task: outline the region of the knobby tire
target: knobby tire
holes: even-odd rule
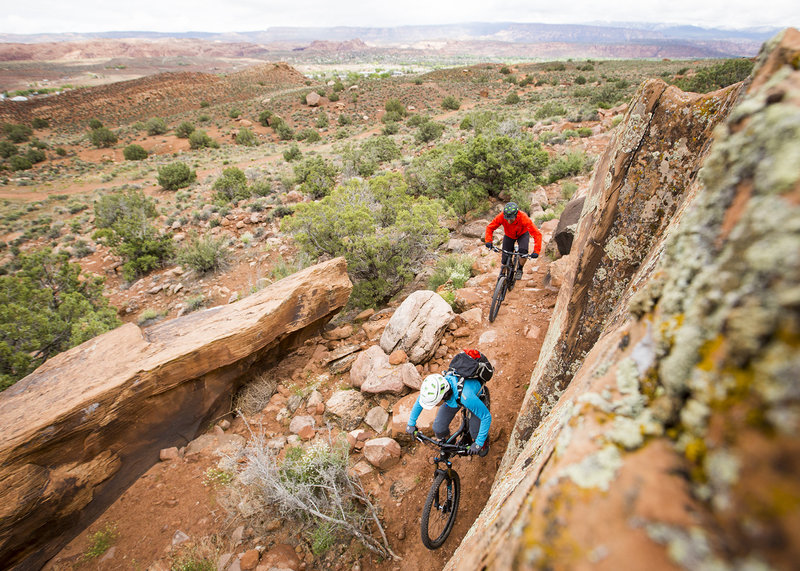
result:
[[[453,470],[437,472],[423,508],[421,524],[421,538],[424,545],[431,550],[441,547],[449,535],[453,527],[458,509],[460,497],[460,480],[458,474]],[[450,498],[448,498],[448,484],[450,484],[451,492]]]
[[[493,322],[498,314],[500,306],[505,296],[507,287],[506,276],[499,276],[492,298],[489,314],[489,321]]]

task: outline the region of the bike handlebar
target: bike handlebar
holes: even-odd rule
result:
[[[418,431],[414,432],[414,438],[422,443],[426,443],[439,448],[443,452],[464,456],[468,455],[469,446],[454,444],[450,444],[443,441],[430,438]]]
[[[518,251],[508,251],[501,248],[495,247],[497,246],[492,245],[490,249],[495,252],[500,252],[511,255],[517,255],[522,258],[526,258],[533,259],[538,258],[538,254],[533,253],[523,254]]]

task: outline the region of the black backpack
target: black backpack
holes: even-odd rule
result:
[[[494,367],[485,355],[474,349],[469,349],[460,352],[453,357],[445,374],[453,373],[459,378],[457,383],[458,393],[457,397],[460,402],[462,392],[465,379],[475,379],[481,382],[481,388],[492,378],[494,371]]]

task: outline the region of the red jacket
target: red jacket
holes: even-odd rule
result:
[[[502,224],[505,235],[512,239],[516,239],[528,232],[534,237],[534,252],[540,255],[542,242],[542,234],[536,227],[530,218],[523,211],[519,211],[514,222],[508,222],[504,217],[503,213],[498,214],[487,226],[485,236],[485,242],[492,242],[494,231]]]

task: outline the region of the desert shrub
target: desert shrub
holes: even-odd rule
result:
[[[84,561],[95,559],[106,553],[116,540],[119,534],[115,525],[109,523],[102,529],[94,533],[90,537],[90,544],[86,551],[81,558]]]
[[[277,116],[273,116],[269,123],[280,140],[292,140],[294,137],[294,130],[281,118]]]
[[[163,118],[157,117],[152,117],[147,120],[145,124],[145,129],[146,133],[150,136],[155,136],[164,134],[168,131],[168,127],[166,122]]]
[[[89,120],[88,125],[89,129],[92,130],[97,129],[101,127],[103,127],[103,123],[99,120],[95,118]]]
[[[210,235],[199,237],[197,233],[192,230],[184,247],[178,252],[177,259],[180,264],[191,268],[201,274],[224,268],[230,258],[230,251],[227,238],[223,236],[217,237]]]
[[[165,165],[158,168],[157,182],[166,190],[175,190],[188,186],[196,180],[196,172],[191,170],[189,166],[181,162],[177,162]]]
[[[185,121],[181,122],[175,130],[175,135],[180,138],[189,138],[189,137],[195,129],[194,125],[191,122]]]
[[[472,267],[474,260],[471,256],[460,254],[453,254],[440,258],[437,262],[433,274],[429,280],[429,288],[434,291],[447,282],[451,282],[454,289],[460,289],[465,287],[466,282],[472,275]]]
[[[324,110],[320,110],[320,111],[316,118],[315,123],[316,128],[321,129],[327,128],[329,125],[329,119],[327,114]]]
[[[561,194],[563,199],[567,201],[571,199],[574,194],[577,190],[578,186],[573,182],[569,181],[565,181],[561,183]]]
[[[149,221],[158,215],[155,201],[147,197],[140,190],[130,190],[123,193],[116,193],[103,196],[95,205],[95,224],[99,230],[92,236],[97,240],[106,241],[116,254],[123,258],[123,275],[129,281],[157,267],[174,253],[171,234],[160,234]]]
[[[328,98],[330,102],[336,102],[340,100],[340,95],[339,93],[334,91],[330,94],[329,94]]]
[[[319,199],[328,194],[334,186],[338,171],[332,163],[320,157],[312,157],[304,160],[294,167],[294,172],[296,181],[300,186],[300,190],[315,199]]]
[[[0,390],[7,388],[56,354],[120,325],[115,310],[103,295],[103,279],[93,274],[83,274],[80,265],[69,263],[67,254],[55,254],[48,249],[30,253],[19,253],[14,260],[12,271],[0,277]]]
[[[300,130],[295,133],[295,139],[299,141],[303,141],[304,140],[309,143],[317,142],[322,139],[318,132],[314,129],[310,128]]]
[[[343,113],[338,116],[337,121],[340,127],[341,126],[345,126],[349,125],[353,123],[353,120],[351,116]]]
[[[268,110],[263,110],[259,115],[258,120],[261,125],[266,127],[270,125],[270,120],[273,115],[272,111]]]
[[[32,119],[32,127],[35,129],[45,129],[49,127],[49,120],[40,117],[36,117]]]
[[[395,134],[399,132],[400,127],[398,123],[394,122],[386,123],[382,129],[381,133],[386,136]]]
[[[624,99],[625,95],[615,84],[606,84],[598,89],[595,89],[591,98],[591,103],[599,107],[607,109],[612,107]]]
[[[348,447],[345,440],[339,440],[334,446],[321,442],[307,448],[293,448],[288,450],[282,462],[270,450],[261,436],[248,445],[244,453],[247,460],[238,475],[236,488],[247,498],[246,503],[255,502],[261,512],[275,512],[323,530],[312,535],[312,549],[323,550],[334,541],[349,543],[351,537],[380,557],[386,559],[394,555],[387,541],[376,510],[358,478],[348,475]],[[374,538],[370,530],[379,530],[382,541]]]
[[[551,162],[548,168],[548,184],[570,176],[574,176],[582,173],[591,168],[593,162],[583,151],[573,151],[560,156]]]
[[[499,71],[501,74],[508,75],[512,73],[512,71],[507,65],[503,65],[500,69]]]
[[[455,97],[451,95],[447,95],[443,100],[441,105],[443,109],[448,110],[457,110],[460,108],[461,102]]]
[[[123,155],[126,160],[132,161],[136,161],[145,159],[148,157],[148,153],[144,148],[137,144],[132,144],[127,146],[123,150]]]
[[[230,202],[248,198],[250,193],[247,187],[247,181],[246,176],[242,170],[236,167],[230,167],[223,170],[222,174],[213,184],[212,189],[216,192],[214,196],[215,202],[223,204]]]
[[[553,101],[548,101],[538,108],[534,115],[535,119],[543,119],[556,116],[561,116],[566,115],[567,111],[560,103]]]
[[[189,140],[190,148],[194,150],[207,147],[212,148],[218,148],[219,144],[214,140],[203,130],[198,130],[193,131],[189,136]]]
[[[521,100],[519,96],[516,92],[512,92],[505,98],[504,102],[505,104],[510,105],[518,104]]]
[[[717,64],[698,70],[694,76],[678,80],[675,84],[685,91],[704,93],[719,89],[746,79],[752,71],[755,62],[745,58],[726,60]]]
[[[247,146],[258,146],[258,140],[256,136],[252,131],[248,129],[243,127],[239,131],[235,139],[236,144]]]
[[[293,233],[302,249],[312,255],[344,256],[348,262],[348,273],[355,284],[350,300],[354,306],[365,307],[384,302],[402,288],[421,267],[423,260],[447,237],[447,230],[440,226],[438,220],[442,208],[436,202],[423,197],[415,199],[407,192],[407,187],[400,175],[394,173],[377,176],[369,180],[352,179],[331,191],[330,195],[317,202],[298,204],[293,217],[284,219],[282,227]]]
[[[9,141],[3,140],[0,143],[0,158],[8,158],[18,154],[19,150],[17,146]]]
[[[31,148],[26,151],[25,157],[33,164],[45,161],[46,159],[46,154],[41,149],[35,148]]]
[[[106,148],[114,145],[118,142],[118,138],[116,134],[106,127],[101,126],[99,128],[91,130],[89,134],[89,139],[92,144],[97,147],[102,147]]]
[[[429,116],[421,114],[413,114],[409,119],[407,123],[409,127],[418,127],[432,120]]]
[[[241,115],[241,111],[238,108],[234,107],[228,111],[228,117],[232,119],[236,119]]]
[[[8,165],[10,170],[15,171],[28,170],[33,167],[33,163],[27,157],[19,155],[13,155],[8,161]]]
[[[302,152],[296,144],[293,144],[286,150],[282,153],[285,161],[290,162],[301,159],[302,157]]]
[[[33,130],[28,125],[5,123],[2,127],[3,133],[7,139],[13,143],[21,143],[29,140],[33,133]]]
[[[578,136],[582,138],[588,137],[592,135],[592,129],[588,127],[579,127],[577,130]]]
[[[384,108],[387,113],[395,113],[401,118],[405,117],[408,113],[408,112],[404,104],[397,99],[393,98],[386,101]]]
[[[376,136],[363,142],[359,150],[350,145],[346,146],[342,154],[342,159],[345,173],[357,174],[363,177],[368,177],[373,175],[382,163],[400,158],[401,152],[394,140],[386,136]]]
[[[439,138],[443,133],[445,128],[443,124],[432,121],[427,121],[419,126],[415,136],[415,141],[418,143],[426,143],[431,142]]]

